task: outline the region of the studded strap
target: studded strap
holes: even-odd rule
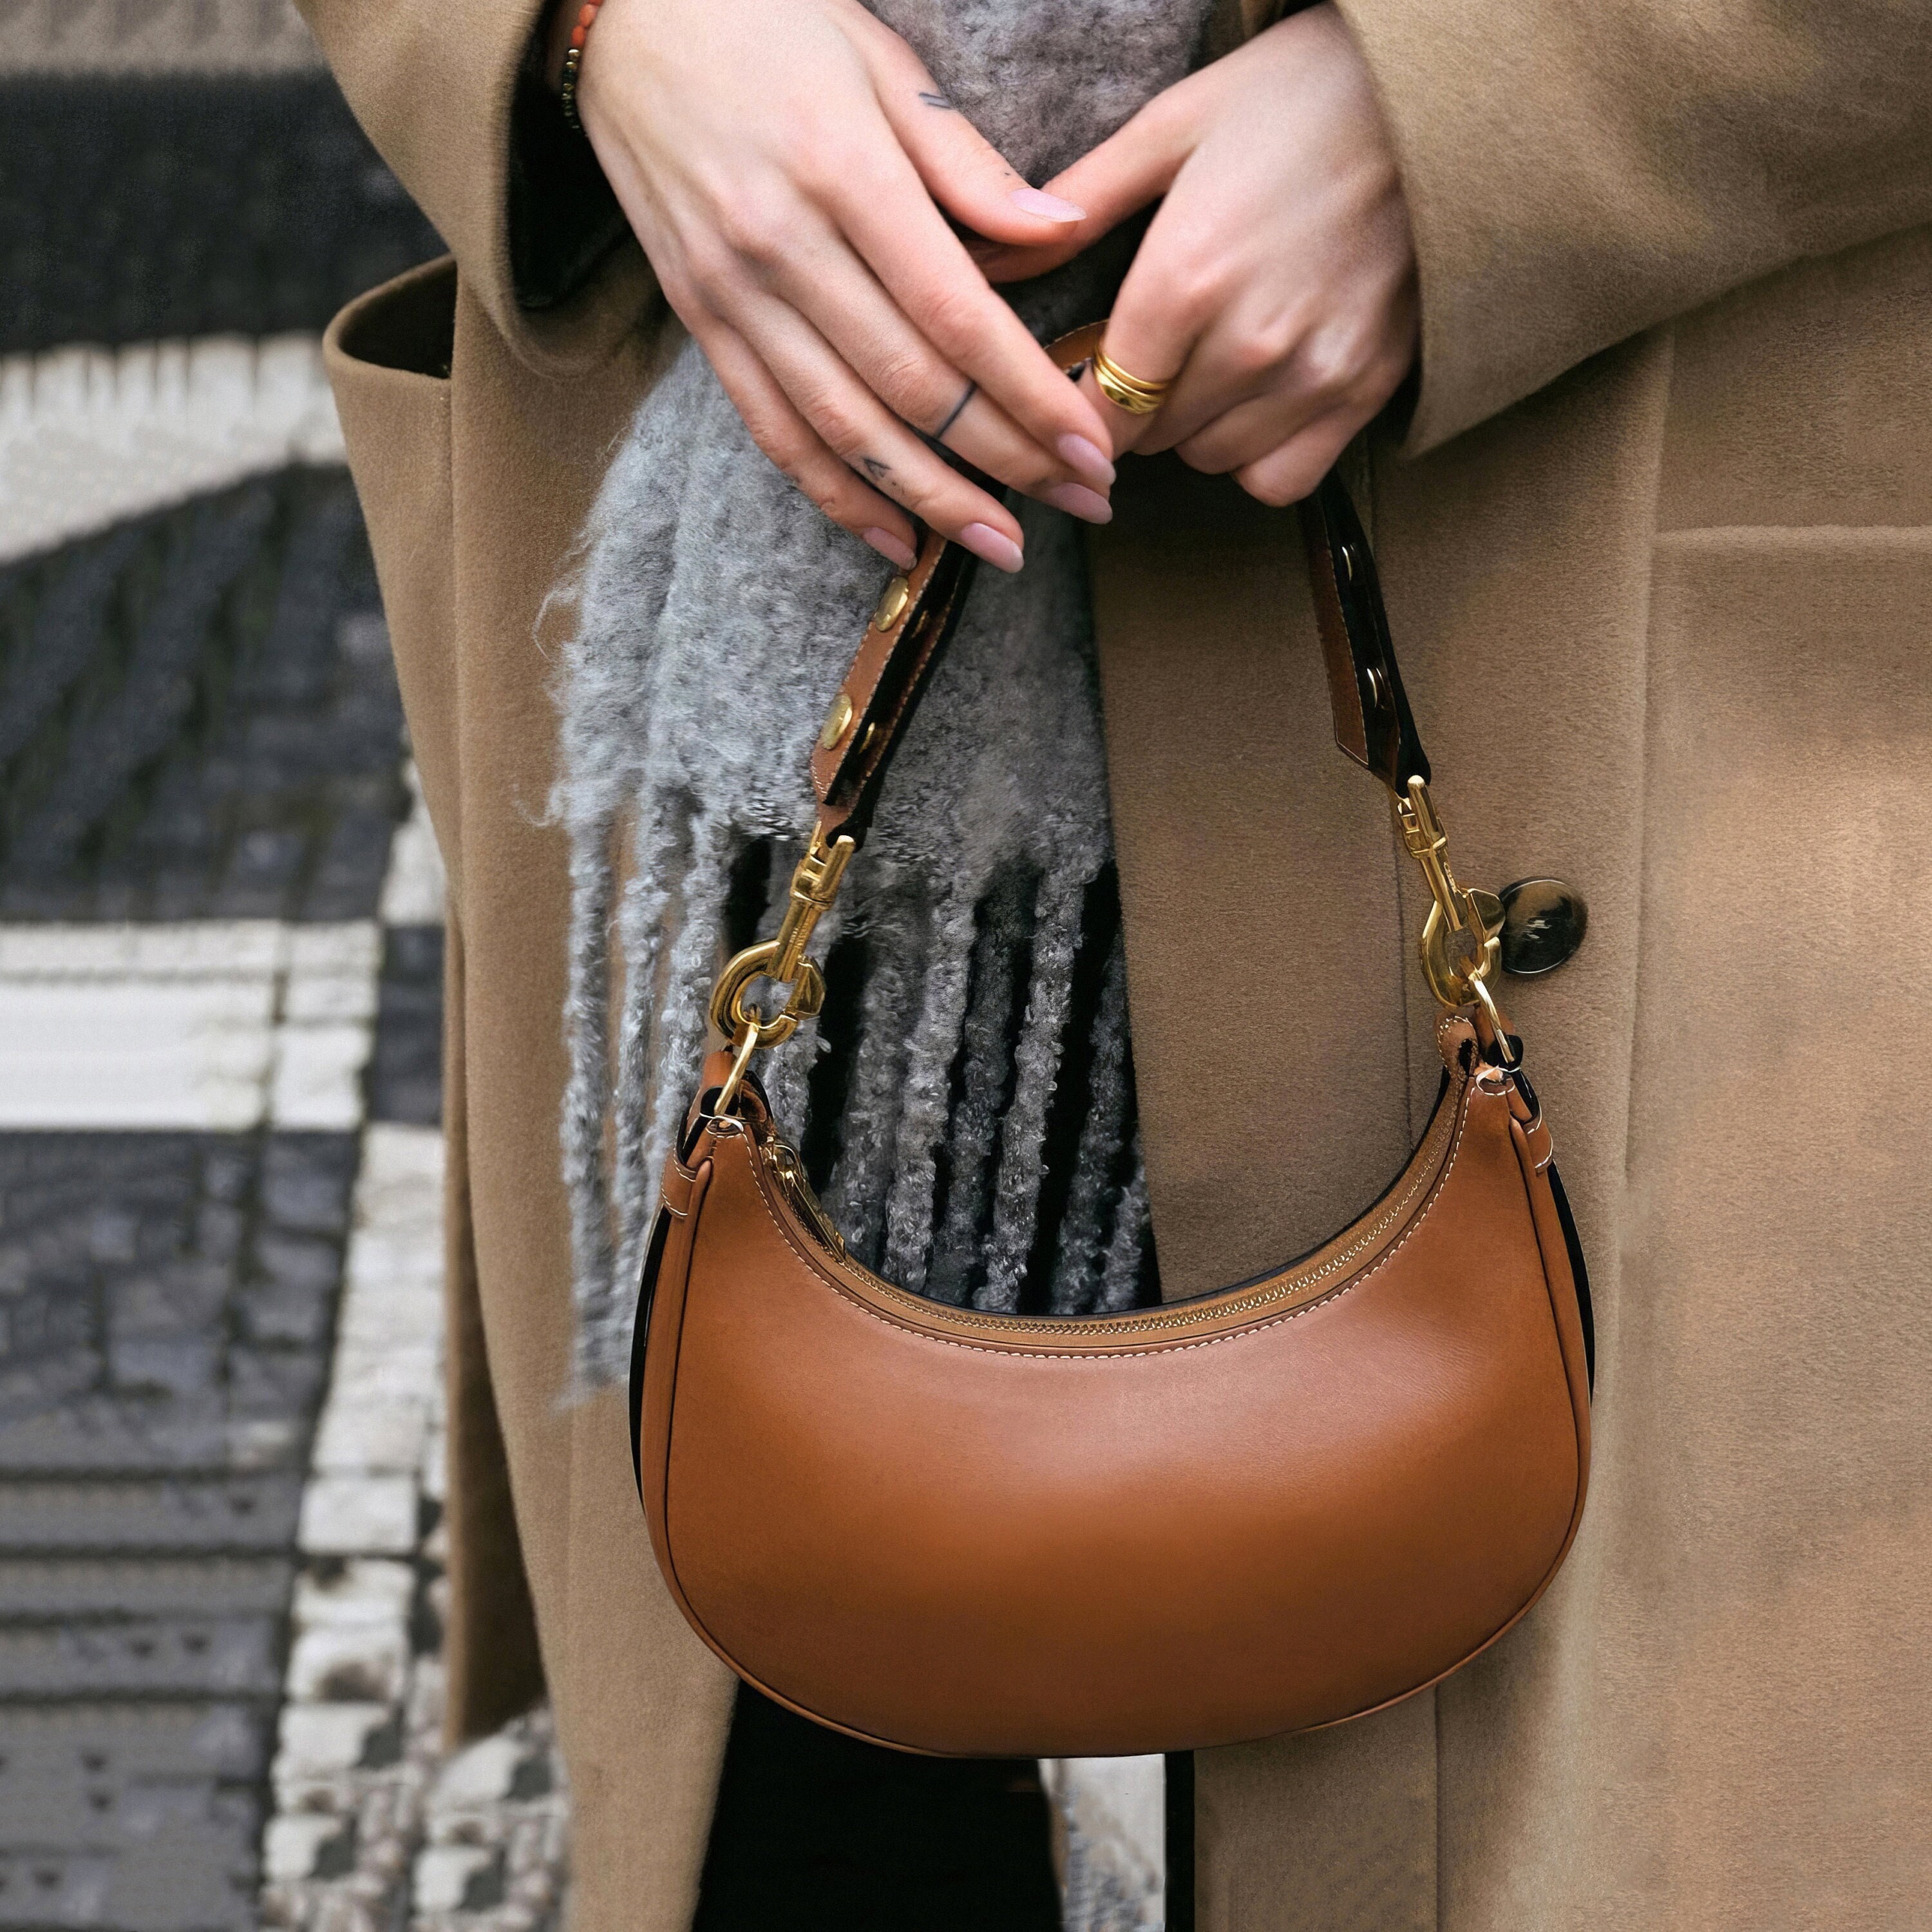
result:
[[[867,625],[810,759],[820,833],[827,842],[843,833],[862,843],[891,758],[962,615],[976,560],[961,546],[926,531],[913,569],[891,580]],[[1332,471],[1300,507],[1299,516],[1329,685],[1337,745],[1402,800],[1411,777],[1428,780],[1431,771],[1412,718],[1394,652],[1372,550],[1345,486]],[[1106,329],[1105,322],[1088,325],[1049,345],[1048,353],[1072,380],[1084,374]]]

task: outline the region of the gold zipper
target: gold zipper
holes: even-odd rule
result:
[[[796,1150],[776,1136],[763,1144],[765,1158],[789,1205],[829,1252],[875,1290],[917,1321],[939,1316],[944,1324],[1015,1335],[1036,1334],[1067,1339],[1114,1336],[1183,1330],[1253,1313],[1300,1296],[1318,1283],[1344,1281],[1370,1250],[1408,1215],[1417,1200],[1440,1178],[1442,1143],[1450,1138],[1466,1095],[1440,1109],[1419,1154],[1424,1155],[1400,1192],[1376,1214],[1370,1226],[1346,1247],[1319,1263],[1307,1264],[1261,1282],[1237,1298],[1210,1306],[1142,1310],[1114,1316],[1032,1318],[1010,1315],[984,1315],[916,1296],[856,1261],[810,1186]]]

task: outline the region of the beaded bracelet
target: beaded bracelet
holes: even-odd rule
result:
[[[581,132],[583,128],[576,108],[576,94],[585,44],[589,30],[603,0],[584,0],[572,29],[562,70],[560,97],[564,116],[571,127]]]

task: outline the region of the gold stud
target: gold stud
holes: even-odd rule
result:
[[[902,616],[910,600],[910,588],[908,579],[902,574],[893,578],[885,587],[875,609],[873,621],[878,630],[887,631]]]
[[[847,692],[842,689],[835,698],[819,733],[818,744],[821,750],[830,751],[844,735],[851,722],[855,709],[851,698]]]

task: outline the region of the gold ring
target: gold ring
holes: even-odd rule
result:
[[[1159,410],[1173,386],[1174,378],[1152,382],[1132,375],[1108,357],[1103,347],[1096,347],[1093,358],[1093,368],[1096,383],[1105,398],[1126,412],[1136,416],[1149,416]]]

